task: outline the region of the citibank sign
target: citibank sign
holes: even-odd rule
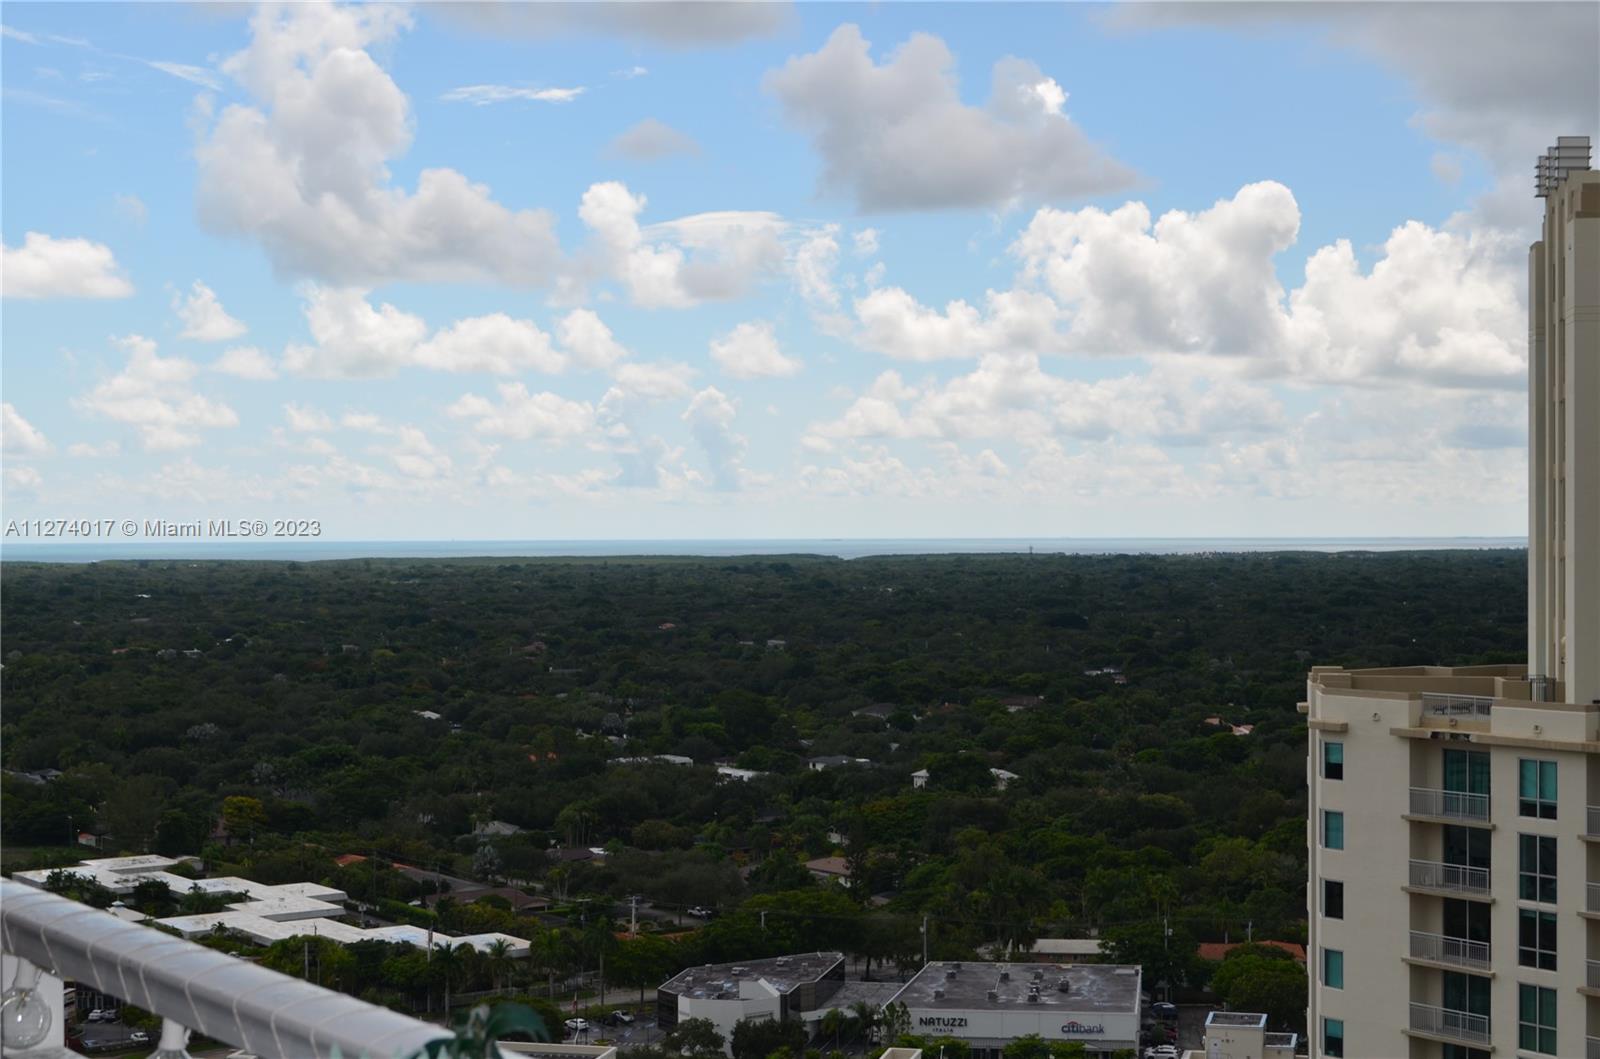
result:
[[[1102,1024],[1087,1025],[1076,1021],[1069,1021],[1062,1025],[1060,1030],[1063,1035],[1102,1035],[1106,1032]]]

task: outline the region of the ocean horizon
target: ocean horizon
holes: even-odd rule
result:
[[[1526,549],[1526,537],[1480,537],[1342,537],[1046,538],[791,538],[546,540],[342,540],[224,541],[182,540],[139,542],[26,541],[0,545],[0,562],[84,563],[123,560],[193,560],[322,561],[355,559],[692,557],[723,558],[746,556],[805,555],[849,559],[883,556],[967,554],[1176,555],[1214,553],[1311,552],[1319,553]]]

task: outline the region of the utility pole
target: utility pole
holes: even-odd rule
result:
[[[629,899],[630,905],[630,934],[636,936],[638,932],[637,921],[637,908],[639,899],[639,895],[630,895]]]
[[[928,964],[928,916],[925,914],[922,919],[921,931],[922,939],[922,963],[924,967]]]
[[[1253,943],[1253,921],[1247,921],[1247,943]]]
[[[763,932],[766,930],[766,922],[767,910],[764,909],[760,911],[760,926]]]

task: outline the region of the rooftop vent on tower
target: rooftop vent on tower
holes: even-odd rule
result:
[[[1544,198],[1554,191],[1570,173],[1589,170],[1591,145],[1588,136],[1561,136],[1536,163],[1536,197]]]

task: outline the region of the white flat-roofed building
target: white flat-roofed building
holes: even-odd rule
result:
[[[818,952],[688,968],[657,988],[657,1022],[660,1029],[667,1032],[684,1020],[696,1018],[710,1019],[725,1039],[730,1039],[734,1025],[741,1020],[780,1019],[805,1019],[810,1012],[817,1018],[830,1006],[830,999],[845,983],[845,959],[840,952]]]
[[[350,900],[346,892],[337,888],[309,882],[279,884],[270,888],[273,894],[306,898],[337,904]]]
[[[332,918],[344,914],[344,908],[340,905],[312,898],[281,894],[272,894],[260,899],[231,904],[231,910],[252,914],[267,919],[283,922],[322,918]]]
[[[481,953],[487,953],[496,942],[503,941],[509,944],[508,955],[513,958],[522,958],[530,955],[530,940],[496,932],[488,932],[479,934],[466,935],[450,938],[441,938],[436,935],[436,943],[447,943],[453,946],[467,945]]]
[[[1006,1044],[1023,1036],[1036,1035],[1048,1041],[1082,1041],[1090,1056],[1105,1056],[1138,1046],[1141,1010],[1141,969],[1137,966],[1032,963],[1028,962],[935,962],[928,964],[893,997],[909,1011],[911,1032],[926,1037],[954,1036],[967,1042],[978,1059],[996,1059]]]
[[[177,932],[182,937],[191,939],[207,935],[219,929],[238,932],[258,944],[267,944],[292,934],[280,934],[276,928],[282,925],[250,914],[234,911],[173,917],[156,920],[157,924]]]
[[[1297,1033],[1266,1031],[1267,1016],[1261,1013],[1214,1011],[1207,1016],[1202,1049],[1186,1051],[1184,1059],[1294,1059],[1299,1041]]]
[[[271,896],[277,888],[238,877],[214,877],[190,881],[191,886],[184,891],[195,888],[206,894],[235,893],[242,893],[251,899],[261,899]]]
[[[1600,513],[1600,174],[1588,170],[1589,144],[1585,137],[1563,137],[1538,164],[1537,191],[1545,201],[1543,236],[1529,251],[1529,437],[1528,664],[1467,667],[1313,668],[1307,682],[1308,761],[1308,1028],[1312,1056],[1471,1059],[1600,1057]]]
[[[365,931],[366,940],[374,940],[409,944],[426,949],[429,943],[430,932],[425,928],[409,924],[397,924],[390,926],[370,928]],[[435,943],[448,942],[454,940],[435,932],[432,936]]]

